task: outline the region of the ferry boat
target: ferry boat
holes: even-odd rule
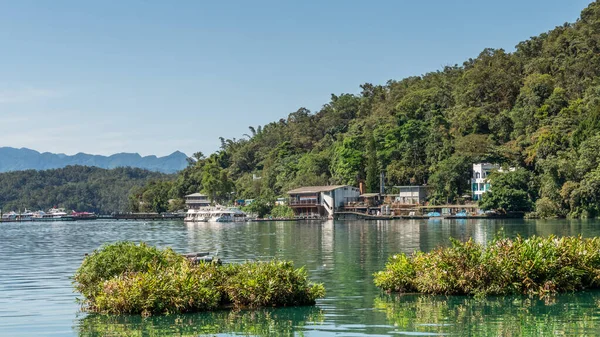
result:
[[[48,210],[48,212],[41,211],[34,212],[32,218],[33,221],[74,221],[73,217],[67,215],[67,214],[63,208],[53,208]]]
[[[32,217],[34,213],[26,209],[25,210],[25,211],[21,213],[21,212],[18,213],[14,211],[7,213],[2,214],[2,216],[1,220],[4,221],[32,221]]]
[[[95,213],[91,212],[77,212],[73,210],[72,209],[71,217],[75,219],[76,220],[94,220],[98,218],[98,217]]]
[[[246,213],[242,211],[238,208],[232,207],[227,207],[217,206],[215,207],[207,207],[195,209],[190,209],[186,214],[184,221],[189,222],[243,222],[247,221],[247,217]]]
[[[200,193],[194,193],[186,196],[186,205],[188,209],[184,221],[189,222],[242,222],[247,221],[247,215],[238,208],[233,207],[215,206],[211,206],[208,196]]]

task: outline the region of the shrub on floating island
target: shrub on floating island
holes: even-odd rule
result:
[[[83,307],[87,311],[111,314],[136,314],[149,315],[203,311],[232,306],[238,308],[250,307],[308,305],[314,304],[316,299],[325,296],[322,284],[310,284],[303,268],[294,269],[292,262],[277,261],[263,262],[250,262],[222,266],[212,263],[203,263],[195,264],[168,248],[162,250],[143,244],[137,245],[130,242],[120,242],[105,246],[86,257],[74,277],[75,289],[84,296]]]
[[[269,262],[250,262],[229,266],[230,270],[226,274],[230,275],[224,282],[224,292],[229,300],[237,306],[249,307],[282,306],[292,306],[313,305],[316,298],[324,297],[324,289],[322,285],[309,286],[306,281],[307,275],[304,268],[294,269],[293,263],[285,261],[271,261]]]
[[[386,265],[386,269],[374,274],[374,281],[377,287],[389,292],[416,292],[432,294],[490,295],[495,294],[544,294],[579,290],[600,287],[600,238],[565,237],[559,238],[552,236],[545,238],[535,236],[527,239],[519,237],[513,240],[504,238],[495,239],[485,246],[476,243],[471,239],[466,242],[452,241],[451,247],[438,248],[428,253],[418,252],[411,255],[400,254],[392,256]]]
[[[84,259],[82,264],[75,273],[74,277],[75,289],[87,299],[93,301],[97,295],[101,292],[104,281],[122,275],[148,271],[151,268],[161,268],[175,265],[179,265],[185,262],[185,257],[181,256],[170,249],[161,250],[143,243],[137,245],[132,242],[123,241],[108,245],[104,245],[101,249],[95,251]]]

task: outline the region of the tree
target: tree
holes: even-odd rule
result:
[[[202,175],[202,184],[204,192],[209,196],[212,202],[223,203],[231,200],[231,193],[233,190],[234,184],[229,178],[227,172],[219,166],[215,158],[212,155],[211,157],[203,168]]]
[[[431,198],[431,201],[438,204],[443,203],[451,203],[456,201],[458,197],[464,194],[468,191],[468,182],[471,175],[471,161],[466,157],[459,155],[454,155],[449,158],[444,160],[437,164],[428,182],[432,186],[433,190]]]
[[[377,161],[377,153],[376,148],[375,141],[371,133],[369,138],[368,136],[367,156],[366,179],[366,188],[369,193],[375,193],[379,191],[379,169]]]
[[[491,185],[491,189],[482,195],[479,205],[483,210],[499,210],[505,212],[528,212],[532,210],[534,204],[536,187],[534,183],[534,178],[530,171],[520,168],[516,170],[508,172],[493,172],[488,178]]]
[[[273,203],[269,200],[264,199],[260,198],[257,198],[249,205],[243,208],[245,212],[247,212],[251,214],[256,214],[258,218],[264,218],[267,214],[271,213],[271,211],[273,208]]]

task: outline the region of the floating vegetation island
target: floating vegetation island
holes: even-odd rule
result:
[[[560,237],[551,236],[544,238],[535,236],[527,239],[520,237],[515,239],[497,238],[485,245],[478,244],[471,239],[465,242],[453,240],[451,247],[441,247],[427,253],[417,251],[411,255],[399,254],[390,257],[385,270],[375,273],[375,285],[384,290],[390,292],[460,295],[548,294],[598,288],[600,287],[600,238]]]
[[[168,248],[163,250],[141,243],[119,242],[105,246],[86,257],[74,276],[74,285],[76,290],[83,295],[82,306],[86,311],[110,314],[135,314],[150,315],[205,311],[226,308],[248,308],[314,305],[316,299],[324,296],[324,288],[322,284],[311,284],[303,267],[296,270],[291,262],[286,261],[250,262],[222,265],[216,263],[194,262]]]

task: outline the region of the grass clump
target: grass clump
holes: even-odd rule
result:
[[[581,237],[560,237],[551,236],[544,238],[535,236],[527,239],[519,237],[513,240],[504,238],[496,238],[484,246],[471,240],[464,242],[453,240],[450,247],[438,248],[428,253],[417,252],[409,256],[405,254],[394,255],[389,260],[384,270],[374,274],[375,285],[388,292],[416,292],[432,294],[482,295],[527,294],[544,294],[598,288],[600,284],[600,238],[585,239]]]
[[[282,306],[295,305],[293,306],[312,305],[316,298],[324,297],[324,288],[322,284],[312,285],[307,284],[307,275],[304,268],[296,269],[290,261],[270,261],[268,262],[250,262],[229,266],[225,274],[229,276],[224,283],[223,291],[229,300],[237,306],[249,307]]]
[[[283,261],[249,262],[222,266],[214,263],[203,263],[195,264],[168,248],[161,250],[142,243],[138,245],[130,242],[119,242],[114,244],[106,245],[86,257],[74,277],[75,289],[83,295],[83,308],[88,311],[109,314],[136,314],[149,315],[179,313],[213,310],[226,307],[249,308],[280,306],[313,305],[316,299],[325,296],[322,284],[310,284],[303,268],[295,269],[292,263]]]

